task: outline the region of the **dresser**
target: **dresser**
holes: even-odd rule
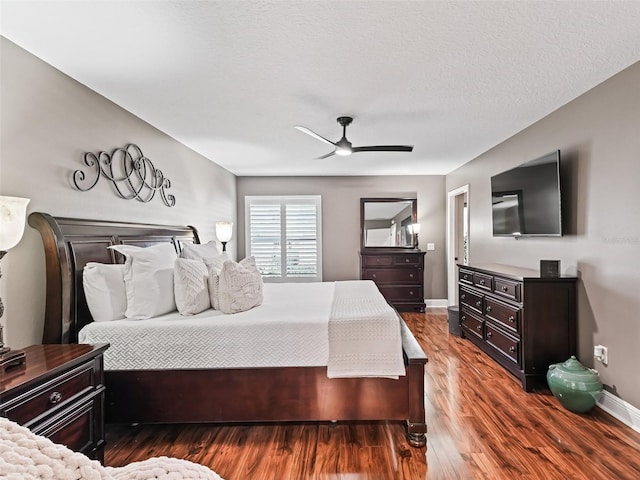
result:
[[[49,438],[56,443],[62,444],[91,458],[103,462],[105,441],[104,430],[104,391],[103,354],[109,345],[92,345],[72,344],[70,345],[36,345],[25,348],[26,360],[24,365],[11,368],[0,378],[0,415],[25,426],[35,433]]]
[[[387,301],[399,311],[409,311],[424,312],[425,308],[424,295],[424,260],[425,252],[415,249],[395,249],[383,248],[381,249],[369,249],[360,252],[361,279],[373,280]]]
[[[541,277],[537,271],[496,264],[473,265],[459,265],[459,292],[461,337],[467,338],[519,379],[525,391],[531,391],[537,382],[544,382],[550,364],[563,362],[576,353],[576,277],[567,276],[553,277]]]

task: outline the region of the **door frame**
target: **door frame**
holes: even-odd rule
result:
[[[469,236],[469,183],[452,190],[447,193],[447,211],[446,215],[447,221],[446,239],[447,251],[447,279],[448,305],[454,305],[458,302],[456,293],[457,289],[456,261],[455,258],[456,248],[455,246],[459,235],[461,235],[456,226],[464,220],[457,217],[458,213],[458,209],[456,209],[456,199],[463,194],[467,205],[467,222],[466,229]],[[467,248],[469,253],[470,246],[470,242],[467,238]]]

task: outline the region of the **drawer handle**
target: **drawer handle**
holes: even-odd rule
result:
[[[508,288],[507,286],[502,286],[501,289],[502,292],[507,292]]]
[[[463,323],[466,319],[466,317],[464,314],[461,318],[461,320]]]
[[[483,326],[479,325],[475,328],[479,331],[481,331],[482,327]]]
[[[482,278],[479,282],[480,285],[484,285],[485,284],[485,280],[483,279]]]
[[[515,317],[512,315],[511,314],[508,318],[508,320],[510,323],[514,323],[515,321]]]
[[[411,278],[415,277],[414,276],[413,273],[410,273],[409,276]]]
[[[466,298],[466,294],[463,293],[461,296],[462,299],[465,299]]]
[[[376,273],[372,274],[372,278],[376,279],[374,278],[376,278],[376,274],[374,274]]]
[[[413,296],[415,294],[413,293],[415,292],[411,291],[410,290],[409,295]]]
[[[477,301],[476,304],[477,307],[480,307],[481,305],[481,301]]]
[[[509,352],[514,353],[515,353],[516,350],[514,346],[512,346],[509,348]]]
[[[405,262],[408,263],[410,262],[410,259],[409,258],[405,258]]]
[[[491,338],[492,336],[492,332],[488,331],[490,332],[487,332],[487,338]]]
[[[62,394],[59,392],[55,391],[50,395],[49,400],[49,402],[52,404],[56,404],[60,402],[62,399]]]
[[[486,312],[489,313],[491,312],[492,308],[491,306],[487,306],[486,308]]]

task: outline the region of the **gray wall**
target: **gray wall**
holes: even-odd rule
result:
[[[636,407],[640,409],[640,318],[640,296],[636,290],[640,280],[640,67],[637,63],[447,176],[446,181],[448,191],[469,183],[470,241],[470,262],[496,262],[538,269],[540,259],[561,259],[563,272],[579,274],[578,320],[579,338],[578,358],[586,365],[596,367],[608,389]],[[563,205],[568,233],[561,238],[493,238],[491,228],[490,176],[556,149],[561,149],[563,184]],[[592,359],[593,345],[602,344],[609,348],[609,366],[603,366]]]
[[[323,281],[359,279],[360,222],[360,197],[398,197],[417,198],[417,219],[421,226],[419,237],[420,248],[425,251],[427,242],[435,243],[436,250],[425,255],[425,298],[430,299],[445,299],[447,295],[445,241],[445,176],[352,176],[346,177],[237,177],[237,191],[238,219],[244,219],[244,197],[254,195],[322,195],[323,257]],[[238,225],[238,249],[240,258],[245,254],[244,225]]]
[[[219,220],[236,221],[236,180],[235,176],[171,138],[5,39],[1,37],[0,92],[1,111],[0,150],[0,191],[2,195],[26,197],[32,199],[27,211],[41,211],[60,216],[197,226],[204,241],[215,239],[215,222]],[[39,233],[27,225],[22,242],[9,252],[1,262],[3,277],[0,283],[0,295],[6,307],[3,322],[6,326],[6,343],[17,348],[41,342],[45,301],[44,254]],[[169,192],[176,196],[176,206],[168,209],[157,196],[149,203],[119,199],[103,178],[93,191],[82,193],[73,189],[70,182],[72,170],[82,168],[82,156],[85,151],[110,150],[128,143],[137,143],[144,153],[173,182]],[[235,254],[235,240],[231,240],[230,251]]]

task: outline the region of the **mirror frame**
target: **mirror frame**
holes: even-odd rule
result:
[[[417,199],[415,198],[387,197],[372,197],[368,198],[360,198],[360,243],[362,251],[384,250],[386,251],[394,249],[399,250],[412,250],[417,248],[416,241],[416,235],[412,233],[412,244],[405,246],[365,246],[365,205],[368,203],[403,202],[411,202],[412,212],[411,218],[412,223],[416,223],[417,219]]]

